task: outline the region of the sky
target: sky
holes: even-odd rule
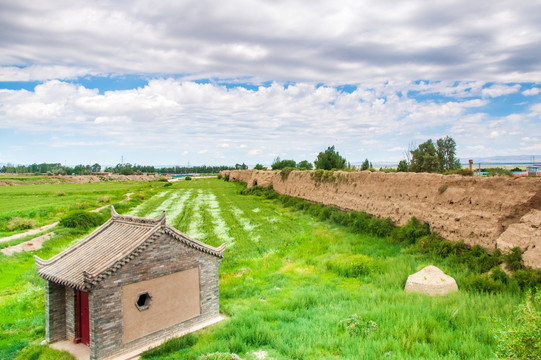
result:
[[[409,149],[427,140],[450,136],[457,142],[457,156],[463,161],[491,156],[541,155],[541,1],[390,1],[246,0],[126,1],[0,0],[0,163],[25,164],[47,162],[115,165],[121,162],[144,165],[198,165],[271,164],[275,158],[313,161],[319,152],[333,145],[350,163],[360,163],[366,158],[374,162],[398,162]]]

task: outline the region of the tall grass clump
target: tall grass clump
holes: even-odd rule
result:
[[[104,216],[99,213],[93,213],[82,211],[77,211],[68,215],[60,220],[60,225],[70,228],[77,228],[86,229],[100,225],[104,222],[105,219]]]
[[[13,217],[13,218],[9,220],[6,226],[7,230],[11,231],[22,230],[31,229],[36,226],[35,225],[35,221],[36,220],[27,218]]]
[[[494,332],[494,336],[497,344],[496,353],[499,359],[504,359],[537,360],[541,359],[541,292],[534,294],[529,290],[526,295],[525,303],[519,304],[513,315],[504,321],[496,321],[498,327]]]
[[[327,269],[334,272],[343,277],[359,277],[379,270],[380,266],[379,262],[369,256],[362,254],[356,254],[352,255],[344,254],[339,254],[334,256],[325,263]]]
[[[520,270],[524,268],[524,265],[522,257],[522,252],[520,248],[519,247],[515,247],[510,250],[510,252],[504,255],[504,260],[509,270],[514,271]]]

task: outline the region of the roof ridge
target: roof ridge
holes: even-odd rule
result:
[[[111,225],[113,222],[112,218],[104,223],[99,227],[91,233],[71,246],[64,250],[47,260],[39,258],[37,255],[34,256],[38,269],[45,265],[49,265],[55,263],[55,262],[71,253],[98,235]]]
[[[115,221],[120,221],[124,220],[132,223],[145,224],[150,224],[165,223],[166,220],[165,215],[165,209],[161,214],[161,215],[156,218],[152,219],[152,218],[139,217],[128,215],[122,215],[117,213],[113,205],[111,205],[111,218]]]
[[[225,243],[222,244],[217,248],[194,239],[187,235],[179,231],[173,227],[165,223],[164,228],[164,232],[169,234],[186,245],[187,245],[200,251],[222,258],[226,245]]]
[[[97,285],[103,280],[114,273],[139,255],[163,234],[163,231],[160,231],[163,225],[159,224],[149,231],[148,235],[142,239],[136,247],[131,250],[128,254],[114,258],[110,265],[101,270],[95,274],[91,274],[87,271],[83,271],[83,278],[84,288],[88,289]]]

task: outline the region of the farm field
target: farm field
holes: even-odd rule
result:
[[[220,308],[229,318],[221,323],[179,340],[175,340],[145,354],[144,359],[198,359],[200,355],[217,352],[233,352],[245,359],[255,359],[262,353],[269,359],[479,359],[495,358],[496,343],[491,332],[494,327],[493,318],[506,319],[521,300],[521,295],[506,292],[495,295],[463,291],[441,298],[403,292],[407,276],[430,264],[438,266],[458,281],[459,289],[468,273],[468,269],[448,268],[444,262],[410,253],[406,249],[374,236],[354,234],[344,227],[317,220],[307,213],[284,207],[277,201],[238,194],[243,185],[212,179],[200,179],[193,181],[179,181],[165,188],[162,183],[115,183],[34,185],[0,188],[0,205],[7,204],[0,214],[2,220],[14,215],[30,217],[43,209],[48,210],[36,220],[38,225],[58,220],[64,214],[79,207],[77,203],[88,203],[88,208],[100,206],[98,197],[109,196],[111,202],[120,201],[127,192],[145,193],[145,202],[138,199],[118,205],[117,212],[138,216],[156,217],[165,209],[168,223],[191,236],[214,246],[226,243],[227,247],[220,269]],[[26,346],[39,344],[44,338],[44,282],[36,274],[33,255],[49,258],[84,236],[87,232],[58,228],[53,239],[44,244],[44,248],[33,253],[22,253],[9,257],[0,254],[0,359],[13,359]],[[359,277],[348,277],[329,264],[361,257],[369,265]],[[54,195],[61,190],[65,195]]]

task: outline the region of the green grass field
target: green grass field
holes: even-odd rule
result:
[[[9,221],[15,217],[34,220],[34,225],[38,227],[58,220],[71,211],[91,209],[123,200],[125,194],[132,192],[139,193],[147,191],[152,187],[163,186],[161,182],[101,182],[80,184],[73,183],[30,185],[4,186],[0,187],[0,237],[8,236],[26,230],[22,228],[9,229]]]
[[[40,191],[33,186],[0,188],[0,205],[9,202],[8,192],[25,200],[19,205],[9,204],[11,214],[31,214],[39,208],[62,208],[62,214],[78,207],[73,202],[86,201],[98,206],[98,197],[110,196],[113,202],[121,199],[124,192],[146,192],[148,200],[130,202],[118,208],[118,212],[141,216],[157,216],[166,209],[167,221],[181,231],[214,246],[226,242],[227,248],[220,269],[220,309],[229,318],[186,339],[174,340],[146,354],[144,359],[198,359],[200,355],[217,352],[233,352],[245,359],[256,359],[255,351],[266,351],[271,359],[480,359],[495,358],[496,343],[492,335],[493,318],[507,318],[521,300],[521,295],[506,292],[495,295],[463,291],[443,297],[433,297],[417,294],[406,294],[403,290],[408,275],[432,263],[456,278],[460,288],[469,270],[447,267],[443,260],[431,259],[374,236],[354,234],[344,227],[316,220],[305,212],[285,208],[277,201],[238,194],[243,185],[210,179],[177,182],[168,188],[158,183],[143,185],[116,183],[75,185],[63,184]],[[14,359],[23,347],[41,343],[44,338],[44,282],[36,275],[33,254],[22,253],[9,258],[0,253],[0,359]],[[57,229],[57,235],[35,254],[43,258],[49,258],[82,237],[82,233],[67,229]],[[354,261],[364,263],[363,271],[352,278],[344,268]],[[54,196],[57,191],[64,191],[66,196]],[[59,211],[54,212],[50,220],[58,218]],[[3,219],[8,213],[0,212]]]

